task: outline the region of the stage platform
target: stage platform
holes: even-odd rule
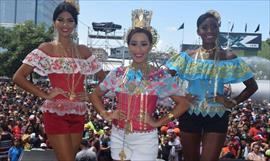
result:
[[[20,161],[57,161],[57,160],[53,151],[54,150],[33,150],[29,151],[24,151],[19,160]],[[221,159],[218,161],[246,161],[248,160],[234,159]],[[157,161],[164,161],[161,159],[157,159]]]
[[[19,160],[20,161],[57,161],[57,160],[53,151],[54,150],[33,150],[29,151],[24,151]]]

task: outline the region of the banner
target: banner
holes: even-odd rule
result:
[[[254,51],[262,49],[261,48],[261,44],[262,38],[261,34],[257,33],[234,33],[220,32],[220,36],[219,41],[222,48],[226,49],[227,46],[228,48],[228,39],[229,41],[229,46],[231,49],[240,50],[245,50],[250,51],[250,50]]]

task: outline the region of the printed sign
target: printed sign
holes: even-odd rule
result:
[[[228,47],[232,49],[241,50],[260,50],[261,48],[261,34],[257,33],[232,33],[220,32],[220,36],[219,41],[221,45],[221,47],[225,49]],[[229,45],[228,43],[229,41]]]

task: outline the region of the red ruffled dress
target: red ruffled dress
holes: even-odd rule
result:
[[[85,59],[72,58],[58,57],[54,57],[50,56],[39,49],[36,49],[29,53],[23,61],[24,64],[27,64],[33,67],[35,72],[42,76],[48,76],[52,88],[60,88],[69,93],[72,83],[75,85],[74,93],[80,93],[85,91],[84,84],[85,76],[88,75],[94,74],[101,70],[102,66],[101,65],[94,56],[90,56],[89,58]],[[67,96],[61,95],[57,95],[54,99],[45,101],[41,108],[41,111],[44,112],[56,113],[58,115],[62,116],[66,114],[84,115],[86,111],[86,103],[81,101],[73,100],[71,101]],[[75,83],[72,82],[74,80]]]

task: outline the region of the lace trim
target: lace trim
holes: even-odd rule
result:
[[[155,128],[151,128],[153,129],[143,130],[134,130],[129,134],[140,133],[150,133],[155,132],[158,130]],[[113,123],[112,126],[112,128],[116,130],[117,131],[122,132],[120,133],[124,133],[125,128],[124,130],[124,128],[119,128],[121,127],[117,126],[117,124]]]
[[[44,112],[56,113],[58,115],[62,116],[66,114],[70,114],[83,115],[85,114],[87,107],[86,103],[84,102],[74,102],[67,100],[62,100],[58,99],[60,100],[46,100],[43,104],[41,108],[41,111]]]
[[[151,79],[147,80],[140,80],[142,79],[137,80],[136,78],[131,79],[127,79],[125,75],[124,74],[124,68],[120,67],[119,67],[108,74],[102,83],[101,82],[99,86],[103,92],[109,90],[115,92],[127,93],[131,95],[141,93],[148,93],[148,95],[156,95],[160,98],[162,99],[171,95],[178,95],[180,96],[185,94],[185,90],[182,89],[178,86],[176,78],[172,77],[171,76],[170,74],[165,71],[160,71],[155,73],[160,73],[160,75],[154,75],[157,77],[151,77]]]
[[[34,71],[39,74],[43,76],[45,76],[51,73],[76,73],[80,72],[81,74],[88,75],[94,74],[101,70],[102,69],[102,65],[101,64],[95,56],[93,56],[93,55],[86,59],[71,58],[57,57],[53,57],[49,56],[42,51],[38,49],[36,49],[29,53],[23,61],[23,63],[27,64],[34,67]]]
[[[214,65],[214,61],[212,60],[202,60],[200,59],[196,60],[188,55],[186,52],[183,52],[179,54],[175,54],[170,60],[166,62],[166,65],[169,69],[177,71],[177,72],[182,79],[192,80],[199,79],[208,79],[215,78],[216,74],[219,74],[218,79],[223,81],[224,82],[231,82],[235,83],[237,82],[241,82],[250,78],[254,76],[252,72],[248,66],[243,60],[239,58],[235,58],[230,60],[220,60],[217,65],[216,67]],[[217,67],[217,71],[213,69]]]
[[[215,115],[219,115],[217,116],[222,117],[226,111],[230,111],[230,109],[224,107],[224,105],[218,103],[214,103],[214,102],[207,105],[206,105],[204,101],[201,101],[201,102],[190,107],[188,112],[191,114],[193,114],[193,113],[197,115],[202,114],[203,117],[207,116],[207,115],[211,117],[214,117]]]

